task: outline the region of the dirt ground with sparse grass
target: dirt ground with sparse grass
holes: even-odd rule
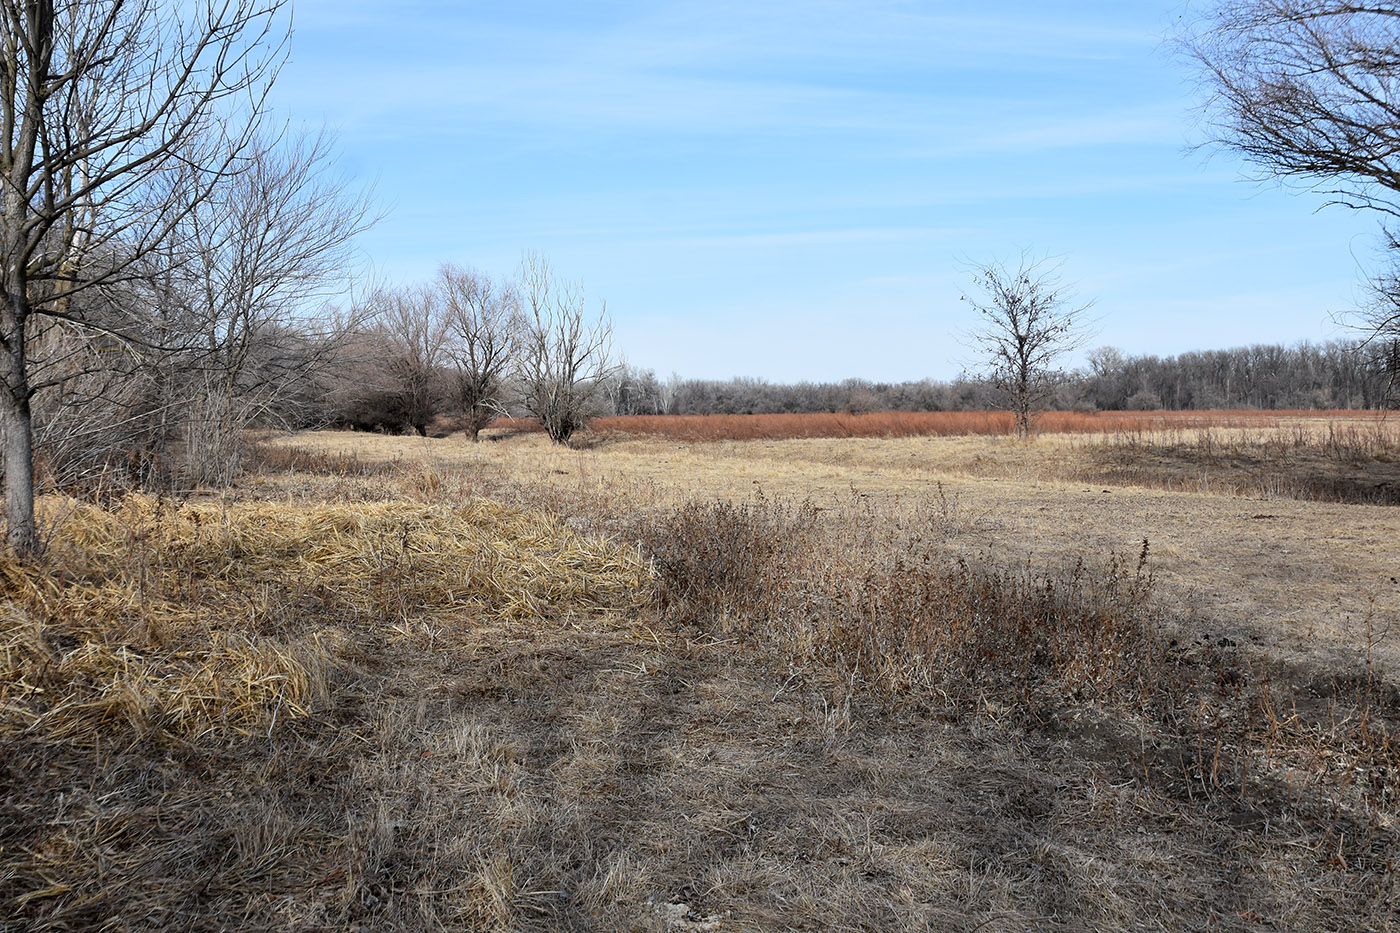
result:
[[[91,504],[48,498],[50,565],[0,564],[0,930],[473,930],[1392,931],[1400,929],[1400,568],[1395,554],[1400,508],[1317,499],[1231,461],[1385,474],[1385,445],[1334,452],[1277,435],[1120,437],[818,439],[690,442],[586,434],[574,450],[525,434],[427,439],[321,432],[266,439],[229,493]],[[1074,640],[1102,628],[1114,636],[1079,654]],[[1024,620],[1003,632],[1000,607]],[[939,641],[946,624],[968,645]]]

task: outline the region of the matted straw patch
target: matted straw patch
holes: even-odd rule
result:
[[[247,592],[249,585],[313,585],[363,612],[383,611],[409,599],[415,610],[438,610],[470,605],[515,618],[545,617],[561,609],[624,609],[646,598],[648,570],[640,556],[603,540],[577,535],[552,516],[478,499],[451,506],[402,501],[357,504],[205,503],[176,506],[144,496],[131,496],[115,511],[82,506],[67,518],[51,548],[67,576],[132,583],[170,595],[185,585]]]
[[[449,506],[400,501],[356,505],[245,503],[176,504],[136,495],[112,509],[51,500],[44,505],[57,519],[43,565],[0,558],[0,723],[71,741],[98,741],[109,727],[189,738],[224,731],[247,734],[272,728],[278,719],[304,717],[325,704],[345,642],[410,615],[463,610],[458,616],[545,620],[640,607],[652,594],[649,567],[635,551],[572,532],[552,517],[479,499]]]

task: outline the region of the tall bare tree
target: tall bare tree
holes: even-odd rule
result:
[[[372,299],[383,356],[381,368],[385,382],[377,391],[405,424],[421,436],[426,436],[429,423],[437,412],[439,374],[444,357],[447,329],[442,291],[430,285],[378,290]]]
[[[1092,303],[1077,304],[1073,291],[1059,279],[1060,262],[1046,259],[1036,260],[1025,254],[1014,268],[995,262],[973,266],[972,280],[978,295],[962,297],[978,314],[982,325],[970,335],[971,344],[983,356],[989,381],[1007,397],[1007,407],[1014,413],[1016,437],[1025,438],[1032,433],[1034,413],[1053,391],[1056,360],[1081,345],[1086,336],[1083,316]]]
[[[1350,0],[1218,0],[1205,5],[1181,38],[1181,48],[1200,68],[1208,94],[1204,111],[1213,144],[1238,153],[1259,168],[1262,176],[1280,179],[1326,195],[1327,203],[1380,212],[1383,218],[1384,242],[1394,257],[1400,240],[1388,222],[1400,216],[1400,5],[1390,2],[1354,2]],[[1362,323],[1374,335],[1395,334],[1400,328],[1400,278],[1393,269],[1375,280],[1371,305],[1362,313]]]
[[[284,56],[286,32],[278,29],[280,0],[202,0],[172,5],[149,0],[0,0],[0,321],[0,427],[3,431],[7,546],[18,554],[34,554],[39,542],[34,513],[32,396],[40,386],[33,384],[26,351],[33,315],[47,315],[86,329],[113,327],[83,318],[76,294],[117,281],[171,232],[188,209],[243,157],[266,92]]]
[[[182,401],[187,479],[197,484],[227,485],[236,473],[242,430],[256,418],[268,416],[331,359],[332,353],[354,324],[351,316],[334,313],[326,304],[347,294],[352,280],[352,240],[374,220],[367,195],[353,191],[333,172],[331,140],[325,133],[272,140],[256,137],[238,171],[221,178],[206,198],[199,199],[179,226],[168,261],[183,283],[181,314],[171,323],[189,332],[161,338],[165,347],[173,345],[182,385],[170,387],[170,395]]]
[[[588,314],[582,287],[558,280],[542,255],[528,252],[522,261],[519,277],[524,321],[516,371],[524,406],[556,443],[565,444],[595,415],[600,385],[613,372],[612,331],[604,303],[595,317]]]
[[[505,411],[504,402],[505,382],[514,361],[521,330],[519,295],[512,283],[495,281],[485,274],[445,264],[440,270],[436,286],[441,292],[444,306],[446,335],[445,353],[452,365],[449,376],[451,401],[460,414],[473,441],[479,440],[479,432]]]

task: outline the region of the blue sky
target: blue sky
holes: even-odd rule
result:
[[[974,323],[959,298],[968,284],[968,262],[1015,261],[1025,251],[1064,258],[1063,276],[1095,303],[1099,344],[1145,353],[1349,336],[1330,316],[1355,306],[1376,245],[1374,218],[1335,208],[1318,211],[1322,198],[1245,180],[1249,169],[1228,155],[1197,153],[1194,75],[1163,46],[1183,10],[1180,2],[734,2],[482,3],[297,0],[291,56],[273,96],[280,115],[338,132],[343,172],[373,186],[387,216],[359,242],[377,274],[400,283],[426,279],[445,260],[508,276],[526,249],[544,252],[556,271],[607,302],[619,348],[634,365],[689,377],[757,376],[775,381],[950,378],[976,361],[959,337]]]

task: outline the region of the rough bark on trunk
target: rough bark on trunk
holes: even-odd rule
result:
[[[3,387],[0,391],[0,436],[3,440],[4,479],[6,506],[6,545],[11,552],[22,557],[34,556],[38,546],[33,477],[32,421],[23,335],[26,298],[22,295],[10,295],[0,319],[0,340],[6,348],[3,358]]]

